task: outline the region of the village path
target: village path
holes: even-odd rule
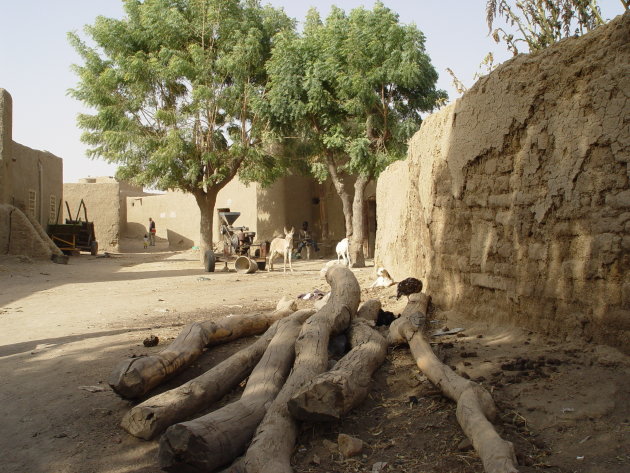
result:
[[[233,272],[204,273],[195,251],[173,252],[159,245],[146,251],[136,244],[132,253],[115,254],[108,258],[85,255],[71,257],[68,265],[29,261],[18,257],[4,257],[0,263],[0,417],[4,420],[0,435],[0,471],[9,473],[80,472],[120,473],[124,472],[155,471],[155,445],[131,438],[118,427],[119,413],[128,408],[129,403],[118,398],[107,386],[108,377],[114,365],[128,356],[158,351],[181,331],[183,325],[232,313],[271,311],[282,296],[294,297],[317,288],[327,291],[327,284],[319,275],[323,260],[294,261],[295,272],[284,274],[280,271],[245,274]],[[142,340],[152,334],[158,335],[162,342],[155,348],[144,348]],[[87,392],[81,386],[104,388],[102,392]],[[199,375],[201,367],[186,376]],[[217,263],[218,271],[224,263]]]
[[[324,260],[294,261],[295,273],[204,273],[194,251],[173,252],[161,244],[144,252],[141,243],[133,242],[125,253],[101,259],[86,255],[71,258],[67,266],[15,257],[0,257],[0,419],[0,473],[157,473],[157,441],[146,442],[128,435],[118,424],[133,403],[117,397],[106,384],[113,367],[127,357],[158,352],[180,333],[183,325],[232,313],[254,313],[272,310],[279,298],[329,288],[319,273]],[[515,444],[521,473],[626,473],[630,464],[630,403],[630,359],[615,350],[578,340],[554,340],[530,331],[488,322],[466,320],[463,315],[434,308],[435,327],[465,327],[465,332],[435,340],[435,350],[454,370],[488,387],[502,412],[497,424],[500,434]],[[483,469],[475,452],[464,446],[463,433],[457,423],[454,404],[443,397],[417,369],[406,347],[392,347],[384,364],[375,372],[373,388],[364,403],[339,424],[307,426],[300,434],[293,461],[297,473],[317,473],[371,471],[374,463],[388,463],[385,472],[477,473]],[[251,341],[242,340],[210,349],[188,369],[150,394],[164,391],[196,377]],[[378,298],[386,309],[399,314],[406,302],[395,300],[396,287],[371,289],[374,267],[353,270],[362,288],[362,300]],[[362,456],[345,460],[334,447],[339,432],[359,437],[366,443]],[[152,333],[161,339],[158,347],[144,348],[142,341]],[[238,389],[228,399],[238,397]],[[312,301],[301,301],[302,308]]]

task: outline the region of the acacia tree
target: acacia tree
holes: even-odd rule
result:
[[[433,109],[438,101],[446,96],[445,92],[434,89],[437,75],[424,49],[424,35],[413,25],[402,25],[394,12],[378,1],[372,10],[357,8],[348,15],[335,6],[324,23],[314,9],[309,12],[303,34],[284,34],[275,47],[268,65],[269,87],[264,103],[265,115],[277,137],[309,144],[308,157],[311,170],[320,181],[330,177],[342,202],[346,227],[346,236],[351,237],[351,258],[355,266],[363,266],[365,188],[391,162],[405,157],[407,140],[418,128],[421,122],[421,112]],[[354,178],[354,193],[350,191],[345,179],[348,175]]]
[[[270,55],[274,34],[293,28],[293,22],[281,11],[261,6],[257,0],[225,1],[219,0],[124,0],[126,16],[122,19],[99,17],[84,30],[96,46],[89,46],[74,32],[68,38],[83,60],[83,64],[73,66],[80,82],[68,92],[96,112],[78,116],[78,124],[84,131],[81,139],[92,147],[87,154],[119,165],[117,176],[135,183],[165,190],[175,188],[193,194],[200,209],[200,237],[202,259],[206,249],[212,247],[212,222],[217,193],[239,173],[246,180],[271,181],[277,174],[276,163],[264,153],[260,138],[260,121],[250,105],[264,90],[267,79],[264,64]]]

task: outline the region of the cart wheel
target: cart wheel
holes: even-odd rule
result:
[[[98,253],[98,242],[96,241],[92,241],[90,245],[90,254],[96,256]]]
[[[207,250],[205,254],[204,261],[204,268],[206,272],[214,272],[215,270],[216,257],[215,256],[213,250]]]

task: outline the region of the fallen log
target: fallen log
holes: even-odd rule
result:
[[[429,299],[426,294],[420,293],[409,296],[409,303],[398,320],[391,323],[388,340],[392,344],[408,343],[413,357],[420,369],[434,385],[441,389],[442,393],[457,403],[456,415],[459,423],[481,459],[486,473],[517,473],[516,460],[512,443],[504,440],[499,436],[490,421],[496,417],[497,410],[490,393],[478,384],[460,376],[436,357],[424,332],[427,317],[426,316]]]
[[[372,374],[385,360],[388,345],[385,339],[376,331],[369,326],[368,321],[357,317],[353,321],[348,333],[351,349],[344,357],[337,362],[332,370],[320,374],[292,396],[288,404],[289,411],[296,419],[312,421],[337,421],[364,400],[369,392]]]
[[[257,426],[265,414],[266,408],[281,388],[291,368],[295,353],[295,341],[305,320],[312,315],[313,310],[303,310],[277,322],[277,330],[258,364],[251,374],[244,392],[239,400],[209,414],[187,422],[176,424],[168,428],[160,440],[159,453],[159,461],[161,469],[171,472],[207,472],[229,463],[244,452]]]
[[[296,358],[292,372],[260,424],[245,457],[245,465],[247,473],[291,473],[290,458],[297,436],[297,427],[287,408],[287,403],[295,393],[310,380],[327,369],[328,361],[327,349],[330,335],[339,333],[347,328],[351,319],[356,313],[360,298],[360,287],[352,271],[342,266],[333,266],[326,273],[326,278],[331,286],[331,295],[326,305],[305,323],[295,345]]]
[[[359,308],[357,313],[357,317],[376,323],[378,316],[379,312],[382,307],[381,302],[377,299],[371,299],[364,302]]]
[[[152,389],[188,366],[201,355],[205,347],[228,342],[243,337],[261,334],[274,322],[293,313],[296,308],[295,300],[283,298],[278,304],[275,312],[263,314],[228,315],[217,320],[191,324],[185,327],[180,334],[170,345],[160,352],[154,355],[124,360],[112,372],[108,382],[114,391],[122,397],[131,399],[141,397]]]
[[[122,419],[121,426],[132,435],[149,440],[172,425],[190,418],[196,413],[222,398],[233,389],[249,375],[261,358],[278,329],[280,321],[276,321],[259,339],[247,347],[237,352],[202,375],[174,389],[165,392],[151,398],[132,408]],[[300,312],[312,314],[315,310],[305,310]]]

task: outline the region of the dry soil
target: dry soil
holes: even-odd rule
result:
[[[107,257],[73,256],[67,266],[15,257],[0,258],[0,419],[0,473],[157,473],[157,441],[142,441],[127,434],[117,425],[132,403],[116,396],[106,384],[111,370],[122,358],[158,352],[175,337],[185,324],[229,314],[269,311],[283,295],[292,296],[328,287],[318,273],[324,260],[295,261],[295,273],[265,272],[246,274],[231,272],[204,273],[195,252],[173,252],[159,245],[146,252],[135,243],[127,244],[128,252]],[[463,315],[431,308],[434,327],[465,328],[460,334],[434,339],[436,352],[454,369],[484,384],[491,391],[503,414],[496,424],[501,435],[514,442],[522,472],[620,473],[630,471],[629,412],[630,371],[628,358],[613,349],[577,341],[551,340],[524,330],[465,320]],[[454,405],[440,394],[415,367],[406,347],[394,347],[375,376],[373,389],[365,403],[342,422],[328,425],[303,425],[293,460],[297,472],[367,472],[384,465],[381,472],[470,473],[483,471],[479,459],[467,444],[456,422]],[[168,382],[160,391],[197,376],[252,340],[243,340],[209,350],[186,372]],[[405,303],[394,299],[395,288],[367,289],[374,278],[374,267],[354,271],[363,289],[363,300],[379,297],[385,308],[399,314]],[[358,457],[343,459],[335,443],[340,432],[363,439],[364,449]],[[145,348],[141,341],[153,334],[161,339],[157,347]],[[236,390],[228,399],[239,396]]]

